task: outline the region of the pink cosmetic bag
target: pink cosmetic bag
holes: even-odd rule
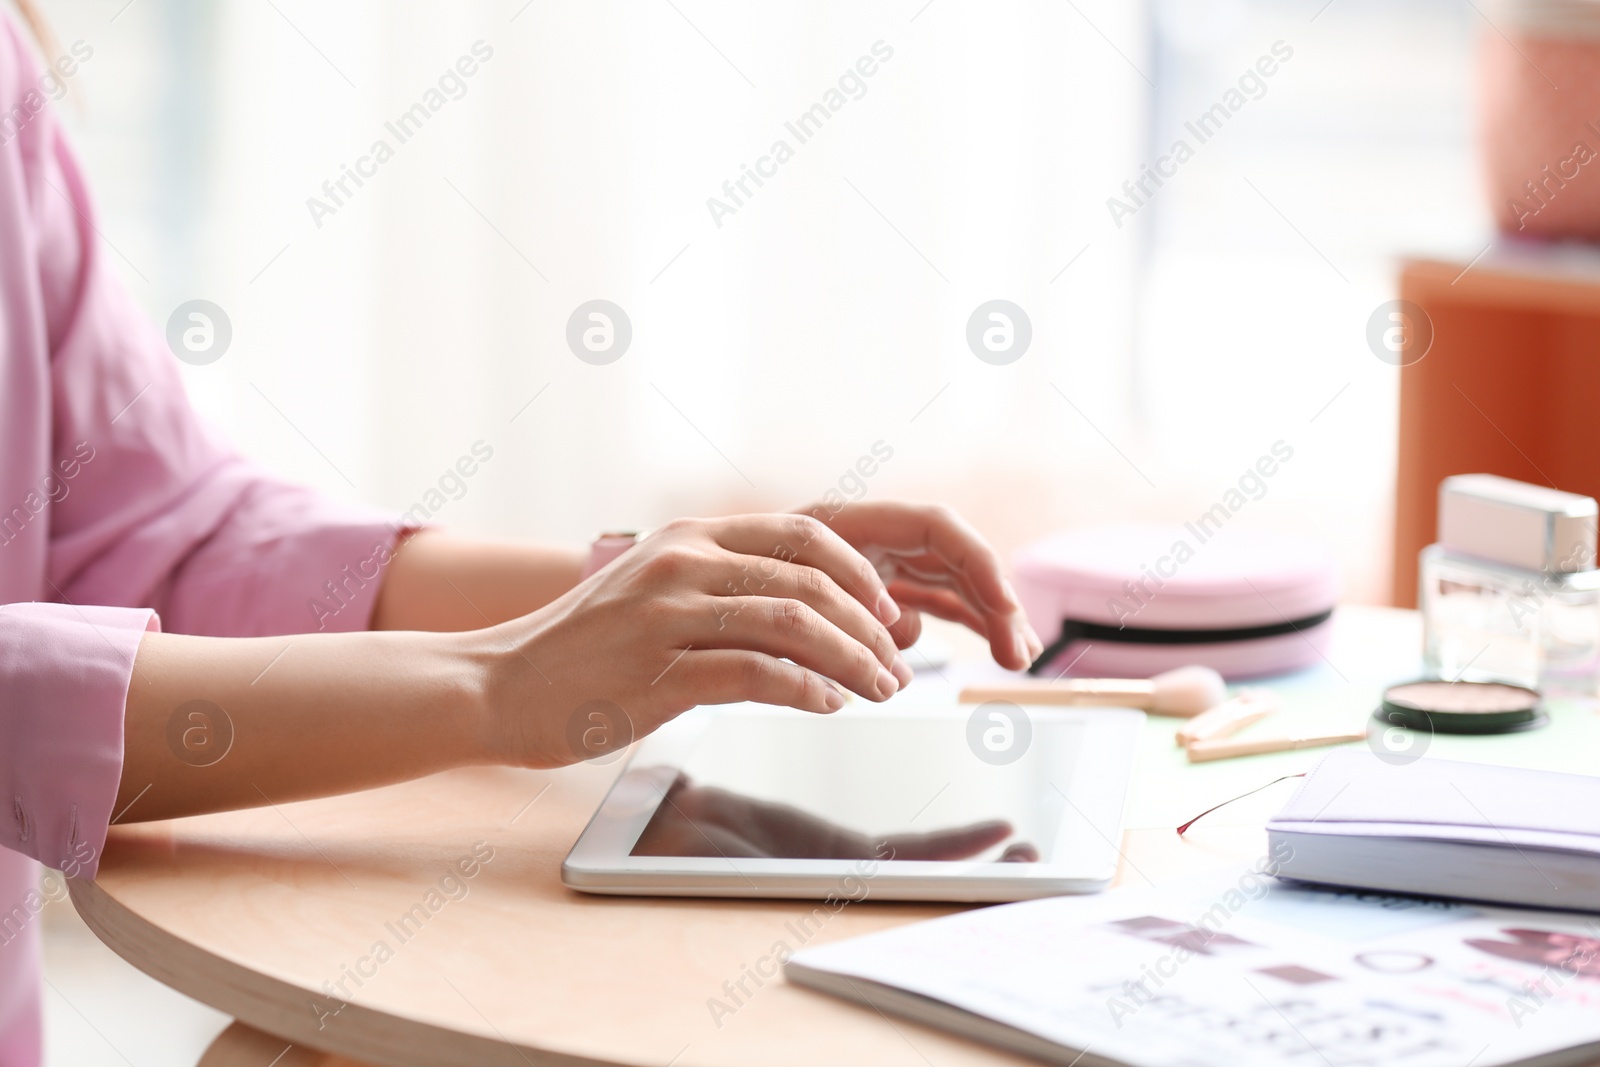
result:
[[[1048,646],[1030,672],[1048,677],[1060,675],[1142,678],[1191,663],[1211,666],[1228,678],[1251,678],[1303,668],[1321,662],[1338,593],[1337,567],[1327,550],[1315,542],[1262,530],[1119,524],[1067,532],[1023,548],[1014,559],[1014,584],[1029,618]]]

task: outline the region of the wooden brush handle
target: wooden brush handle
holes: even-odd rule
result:
[[[1347,743],[1365,739],[1366,731],[1354,731],[1346,733],[1293,737],[1271,737],[1246,740],[1217,740],[1192,742],[1187,747],[1188,759],[1191,763],[1258,754],[1279,752]]]
[[[1002,700],[1018,703],[1067,706],[1080,705],[1096,705],[1149,709],[1154,695],[1154,685],[1146,680],[1098,679],[1075,679],[1068,681],[1051,681],[1027,683],[1003,683],[965,687],[960,691],[959,702],[963,704]]]
[[[1219,740],[1237,733],[1246,727],[1275,713],[1281,705],[1276,695],[1262,691],[1246,691],[1225,702],[1198,715],[1180,727],[1176,734],[1177,745],[1183,746],[1202,741]]]

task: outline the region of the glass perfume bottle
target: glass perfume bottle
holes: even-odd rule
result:
[[[1548,696],[1594,696],[1600,686],[1600,570],[1596,569],[1597,508],[1594,499],[1488,475],[1463,475],[1445,479],[1440,488],[1438,542],[1421,553],[1419,604],[1424,618],[1424,652],[1427,670],[1446,679],[1499,680],[1538,687]]]

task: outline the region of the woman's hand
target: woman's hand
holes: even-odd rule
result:
[[[753,515],[709,520],[679,520],[659,529],[600,572],[537,612],[479,632],[486,691],[507,761],[524,766],[554,766],[597,756],[641,737],[693,706],[750,700],[820,713],[837,710],[845,701],[835,682],[872,701],[886,700],[913,676],[888,629],[902,613],[872,564],[826,524],[804,515]]]
[[[817,504],[799,511],[820,520],[873,563],[902,612],[891,628],[899,648],[909,647],[921,633],[920,611],[962,624],[988,639],[995,661],[1014,671],[1028,667],[1040,654],[1044,646],[1026,618],[1009,582],[1004,577],[997,554],[971,526],[949,507],[885,503]]]
[[[767,515],[673,523],[657,531],[603,570],[529,614],[507,617],[524,597],[542,597],[579,564],[574,556],[524,557],[498,572],[492,564],[512,549],[460,568],[465,553],[440,542],[437,552],[420,552],[409,588],[378,613],[400,632],[309,634],[254,638],[215,638],[151,632],[140,643],[127,699],[123,773],[116,809],[132,822],[296,800],[373,787],[458,766],[491,763],[557,767],[622,747],[693,706],[749,700],[827,713],[844,702],[836,683],[871,700],[885,700],[912,678],[897,649],[915,640],[921,610],[961,621],[987,635],[1000,663],[1017,667],[1038,648],[1002,578],[993,551],[948,510],[877,504],[817,509],[821,516]],[[436,584],[465,606],[434,612]],[[455,633],[418,632],[418,627],[461,628]]]

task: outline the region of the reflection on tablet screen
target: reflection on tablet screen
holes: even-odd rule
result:
[[[631,851],[634,856],[714,856],[757,858],[1036,862],[1050,857],[1079,757],[1080,723],[1055,723],[1038,730],[1023,757],[999,767],[974,757],[958,722],[948,732],[908,731],[891,719],[796,715],[717,719],[698,740]]]
[[[841,827],[793,806],[763,801],[718,788],[697,785],[680,773],[631,851],[636,856],[716,856],[758,858],[859,859],[942,861],[973,859],[1000,843],[1009,841],[999,860],[1030,863],[1040,859],[1037,847],[1028,842],[1010,840],[1016,831],[1008,821],[993,819],[934,831],[873,835]]]

